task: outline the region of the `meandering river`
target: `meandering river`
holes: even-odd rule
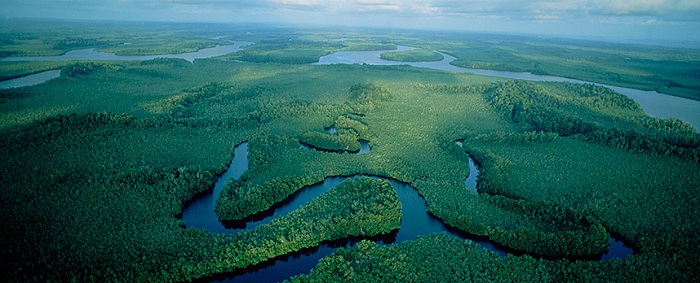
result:
[[[647,91],[608,85],[560,77],[536,75],[528,72],[523,73],[480,69],[461,68],[450,64],[456,58],[448,54],[440,53],[444,58],[440,61],[430,62],[399,62],[380,59],[380,54],[388,51],[359,51],[337,52],[321,57],[315,65],[344,64],[397,65],[408,65],[416,67],[448,71],[469,73],[504,78],[534,81],[569,82],[585,84],[593,84],[607,87],[631,98],[641,105],[647,114],[661,118],[676,118],[687,122],[697,129],[700,129],[700,101],[687,99],[664,94],[654,91]],[[113,53],[98,52],[93,49],[74,50],[60,56],[20,57],[10,57],[0,58],[0,61],[62,61],[85,60],[148,60],[158,58],[175,58],[184,59],[192,62],[196,59],[201,59],[219,56],[239,51],[245,46],[253,44],[252,42],[225,40],[226,36],[213,38],[233,44],[204,49],[191,53],[144,56],[120,56]],[[30,84],[17,84],[14,80],[24,80],[21,78],[0,82],[0,89],[39,84],[58,76],[47,76],[44,81],[35,78],[30,80]],[[414,49],[413,47],[399,46],[396,51],[404,51]]]
[[[700,101],[663,94],[656,91],[647,91],[621,87],[560,77],[537,75],[527,72],[514,72],[465,68],[459,67],[449,64],[457,58],[447,54],[438,52],[445,58],[441,61],[429,62],[400,62],[381,59],[380,54],[388,51],[350,51],[348,52],[338,52],[321,57],[315,65],[348,64],[393,65],[408,65],[417,67],[456,72],[469,73],[503,78],[543,82],[569,82],[583,84],[593,84],[606,87],[631,98],[641,105],[645,112],[650,115],[661,118],[676,118],[687,122],[697,129],[700,129]],[[400,45],[396,51],[407,51],[415,48]]]
[[[171,54],[144,56],[123,56],[112,53],[95,51],[94,49],[83,49],[70,51],[60,56],[15,57],[8,57],[0,58],[0,61],[9,62],[24,62],[28,61],[35,62],[68,61],[101,61],[137,61],[150,60],[158,58],[168,58],[183,59],[193,63],[197,59],[202,59],[220,56],[242,50],[242,47],[252,44],[252,42],[225,40],[229,45],[219,45],[215,47],[202,49],[195,52],[178,54]],[[4,81],[0,81],[0,89],[5,89],[37,85],[60,76],[60,70],[51,70]],[[215,38],[219,40],[223,40],[223,38]]]
[[[215,202],[226,183],[232,179],[237,179],[247,170],[248,164],[247,155],[248,143],[243,143],[236,147],[233,159],[228,168],[217,181],[213,189],[197,197],[183,210],[182,219],[187,227],[193,227],[207,230],[214,233],[235,233],[245,229],[251,229],[270,222],[274,218],[283,216],[307,203],[336,186],[346,179],[357,177],[328,177],[323,182],[304,188],[270,209],[245,221],[234,223],[221,223],[214,211]],[[472,236],[447,226],[440,220],[428,213],[426,203],[413,187],[408,184],[394,180],[388,179],[402,205],[402,217],[400,229],[393,233],[373,238],[377,242],[385,244],[395,244],[414,239],[421,235],[443,232],[464,240],[471,240],[503,257],[507,254],[507,248],[496,245],[485,239]],[[260,265],[232,273],[224,273],[208,279],[219,282],[278,282],[299,274],[307,273],[324,257],[331,254],[337,247],[350,247],[360,240],[353,238],[323,243],[317,247],[289,254],[266,262]],[[602,256],[603,260],[615,258],[623,258],[633,252],[620,242],[611,238],[610,251]],[[474,187],[478,169],[470,159],[470,173],[466,180],[474,180]],[[467,186],[464,188],[476,192],[475,188]],[[369,146],[361,154],[370,153]]]
[[[319,184],[306,187],[264,213],[241,222],[231,223],[220,223],[214,209],[215,202],[228,180],[239,178],[247,168],[247,142],[236,147],[234,157],[228,169],[217,181],[213,189],[197,197],[183,210],[182,219],[188,227],[194,227],[207,230],[214,233],[235,233],[244,229],[251,229],[284,215],[300,207],[336,186],[348,177],[329,177]],[[460,238],[474,241],[501,256],[505,256],[507,252],[489,241],[467,235],[447,226],[441,221],[428,213],[425,202],[409,184],[389,179],[402,204],[402,220],[401,227],[397,232],[373,239],[384,244],[392,244],[414,239],[418,236],[440,232],[444,232]],[[353,245],[358,239],[349,239],[322,244],[318,247],[286,255],[251,268],[235,273],[221,275],[212,279],[228,282],[277,282],[298,274],[307,273],[314,267],[321,258],[330,254],[338,247]],[[338,64],[409,65],[416,67],[458,72],[464,72],[490,76],[522,80],[585,83],[589,82],[558,77],[500,71],[461,68],[448,64],[456,58],[441,52],[445,59],[435,62],[397,62],[380,59],[380,54],[387,51],[354,51],[352,52],[339,52],[321,57],[317,65]],[[648,114],[663,118],[680,118],[700,130],[700,102],[667,95],[652,91],[644,91],[594,83],[614,90],[630,97],[639,103]],[[112,53],[98,52],[93,49],[87,49],[71,51],[61,56],[29,57],[9,57],[0,59],[0,61],[65,61],[88,60],[148,60],[158,58],[176,58],[191,61],[218,56],[239,51],[242,47],[253,43],[247,42],[225,40],[233,44],[204,49],[192,53],[145,56],[119,56]],[[0,88],[10,88],[36,85],[60,76],[60,70],[52,70],[14,79],[0,82]],[[633,252],[617,239],[611,238],[610,251],[602,256],[602,260],[625,257]],[[470,175],[465,181],[465,188],[476,194],[476,178],[479,168],[470,160]],[[360,154],[366,154],[370,152],[369,144],[362,140]],[[399,45],[398,51],[410,50],[414,48]]]
[[[273,219],[284,215],[300,207],[336,186],[349,177],[328,177],[323,182],[306,187],[270,209],[245,221],[230,223],[220,223],[214,210],[215,202],[227,182],[239,178],[248,168],[247,151],[247,142],[236,147],[233,159],[227,170],[219,177],[213,189],[193,199],[183,211],[182,219],[187,227],[193,227],[207,230],[213,233],[234,233],[268,223]],[[447,226],[440,220],[429,214],[424,199],[408,184],[388,179],[402,204],[402,221],[400,230],[390,234],[374,238],[378,243],[393,244],[414,239],[419,236],[440,232],[448,233],[461,239],[469,239],[503,257],[507,254],[506,249],[496,245],[487,240],[468,235]],[[318,247],[286,255],[238,272],[219,275],[210,279],[226,282],[277,282],[298,274],[307,273],[317,264],[320,259],[330,254],[338,247],[346,247],[354,245],[358,239],[347,239],[320,244]],[[386,51],[354,51],[352,52],[340,52],[321,57],[317,65],[336,64],[409,65],[417,67],[459,72],[466,72],[491,76],[537,81],[562,81],[580,83],[588,82],[556,77],[519,73],[461,68],[448,64],[456,58],[443,53],[443,61],[409,63],[389,61],[380,58],[380,54]],[[700,102],[661,94],[625,88],[603,85],[635,99],[649,114],[663,118],[670,117],[679,118],[691,123],[695,128],[700,128]],[[205,49],[192,53],[145,56],[120,56],[88,49],[71,51],[61,56],[35,57],[10,57],[0,59],[0,61],[62,61],[85,60],[148,60],[158,58],[179,58],[192,62],[196,59],[210,58],[238,51],[251,42],[228,41],[235,44]],[[60,70],[53,70],[11,80],[0,82],[0,88],[9,88],[36,85],[60,76]],[[617,239],[611,238],[610,250],[602,256],[602,260],[625,257],[633,252]],[[465,188],[476,194],[476,178],[479,168],[470,160],[470,175],[465,181]],[[371,149],[366,141],[361,141],[361,151],[357,154],[368,154]],[[411,47],[399,46],[398,51],[411,50]]]
[[[10,57],[0,58],[0,61],[18,62],[19,61],[45,62],[62,61],[76,61],[93,60],[98,61],[102,60],[111,61],[137,61],[150,60],[158,58],[168,58],[183,59],[193,63],[195,59],[202,59],[214,57],[240,51],[241,47],[252,44],[252,42],[236,41],[230,41],[226,41],[233,44],[222,45],[218,45],[214,47],[201,49],[195,52],[176,54],[150,55],[148,56],[124,56],[106,52],[99,52],[92,49],[83,49],[70,51],[60,56],[15,57]]]

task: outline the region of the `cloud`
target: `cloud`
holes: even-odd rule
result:
[[[613,26],[639,27],[666,26],[677,31],[679,26],[689,32],[700,30],[700,0],[475,0],[0,0],[0,12],[9,17],[134,20],[142,21],[260,22],[372,26],[418,28],[437,28],[538,33],[553,30],[561,34],[579,32],[589,29],[591,34],[622,28]]]
[[[660,16],[675,13],[696,13],[700,14],[700,1],[694,0],[636,0],[632,1],[610,0],[591,0],[591,10],[597,13],[612,15],[633,15],[656,16]]]
[[[329,1],[315,0],[272,0],[272,3],[283,5],[302,6],[317,6],[321,7],[325,5],[323,4],[328,2]]]
[[[637,16],[658,17],[658,20],[673,20],[678,15],[685,15],[685,17],[695,17],[695,21],[700,21],[700,1],[696,0],[533,0],[527,1],[505,0],[436,0],[427,1],[436,13],[442,15],[483,17],[496,18],[516,19],[520,20],[527,19],[548,19],[557,20],[569,17],[577,17],[589,15],[608,16]]]
[[[238,0],[234,1],[226,0],[105,0],[101,1],[89,0],[2,0],[1,8],[8,3],[22,3],[26,7],[33,5],[46,7],[85,10],[87,6],[108,11],[116,7],[123,9],[149,9],[151,12],[158,9],[168,10],[189,6],[193,10],[211,9],[215,13],[226,9],[245,12],[251,9],[273,13],[281,11],[292,11],[352,15],[361,17],[362,13],[385,13],[385,17],[400,16],[465,17],[512,20],[546,20],[555,21],[588,16],[611,17],[652,17],[659,21],[687,20],[700,22],[700,0],[531,0],[527,1],[515,0]]]
[[[402,7],[400,1],[388,0],[357,0],[355,4],[357,5],[356,8],[360,11],[401,11]]]

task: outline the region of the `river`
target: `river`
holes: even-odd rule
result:
[[[380,59],[380,54],[388,51],[356,51],[338,52],[323,56],[313,65],[348,64],[394,65],[408,65],[416,67],[448,71],[469,73],[504,78],[534,81],[568,82],[600,85],[611,89],[629,97],[639,103],[647,114],[661,118],[676,118],[687,122],[696,129],[700,130],[700,101],[663,94],[655,91],[647,91],[608,85],[554,76],[545,76],[524,72],[514,72],[464,68],[449,64],[456,58],[448,54],[437,52],[444,56],[442,61],[428,62],[399,62]],[[184,59],[192,62],[196,59],[201,59],[219,56],[239,51],[244,47],[254,43],[241,41],[225,40],[226,36],[213,38],[233,44],[213,47],[190,53],[143,56],[119,56],[112,53],[98,52],[93,49],[84,49],[71,51],[59,56],[21,57],[10,57],[0,58],[0,61],[62,61],[85,60],[148,60],[158,58],[175,58]],[[16,80],[23,80],[25,77],[0,82],[0,89],[39,84],[58,76],[52,76],[43,81],[36,78],[30,79],[31,83],[14,86]],[[416,48],[405,46],[398,46],[397,51],[404,51]]]
[[[700,101],[663,94],[655,91],[646,91],[578,80],[560,77],[537,75],[527,72],[514,72],[479,69],[462,68],[449,64],[456,58],[448,54],[438,52],[445,58],[441,61],[429,62],[401,62],[385,60],[380,58],[381,53],[388,52],[384,51],[360,51],[338,52],[321,57],[315,65],[348,64],[393,65],[408,65],[417,67],[456,72],[468,73],[503,78],[543,82],[569,82],[583,84],[593,84],[606,87],[631,98],[641,105],[647,114],[661,118],[676,118],[689,123],[696,129],[700,129]],[[416,48],[399,45],[397,51],[406,51]]]
[[[304,188],[266,211],[242,221],[234,223],[221,223],[214,211],[216,199],[227,182],[239,178],[248,168],[248,146],[247,142],[236,146],[233,159],[228,168],[217,181],[213,189],[195,198],[183,209],[182,219],[187,227],[204,229],[213,233],[236,233],[245,229],[252,229],[295,210],[336,186],[346,179],[358,176],[340,177],[328,177],[322,182]],[[400,229],[390,234],[371,238],[376,242],[384,244],[395,244],[414,239],[421,235],[436,233],[446,233],[464,240],[471,240],[502,257],[508,255],[509,249],[495,244],[485,239],[469,235],[446,225],[440,220],[428,213],[425,201],[411,185],[396,180],[388,179],[402,205],[402,217]],[[288,279],[292,276],[307,273],[314,268],[320,259],[330,254],[339,247],[351,247],[360,239],[352,238],[323,243],[317,247],[288,254],[249,268],[230,273],[224,273],[202,280],[220,282],[276,282]],[[610,251],[601,256],[602,261],[622,257],[632,254],[632,250],[626,247],[618,240],[611,238]],[[470,173],[466,180],[474,180],[474,187],[464,186],[476,194],[476,178],[479,170],[470,159]],[[370,150],[368,146],[366,150],[359,154],[369,154]],[[375,177],[381,179],[387,178]]]
[[[243,46],[254,44],[250,42],[225,40],[232,44],[224,45],[218,45],[214,47],[201,49],[195,52],[188,53],[155,55],[143,56],[124,56],[106,52],[99,52],[92,49],[83,49],[70,51],[60,56],[15,57],[10,57],[0,58],[0,61],[11,62],[24,62],[28,61],[35,62],[74,61],[83,61],[87,60],[104,61],[137,61],[150,60],[158,58],[166,58],[183,59],[192,62],[197,59],[202,59],[214,57],[240,51]]]
[[[101,61],[139,61],[150,60],[158,58],[166,58],[183,59],[193,63],[197,59],[202,59],[215,57],[239,51],[244,47],[254,43],[250,42],[228,40],[224,40],[230,45],[219,45],[215,47],[202,49],[195,52],[178,54],[171,54],[144,56],[123,56],[112,53],[95,51],[94,49],[83,49],[70,51],[60,56],[15,57],[10,57],[0,58],[0,61],[9,62],[25,62],[29,61],[34,62],[69,61]],[[8,80],[0,81],[0,89],[5,89],[37,85],[60,76],[60,70],[51,70]],[[224,37],[213,39],[223,40]]]
[[[193,199],[183,211],[182,218],[187,227],[204,229],[213,233],[235,233],[244,229],[251,229],[284,215],[302,206],[337,185],[348,177],[329,177],[319,184],[308,186],[267,211],[244,222],[230,223],[220,223],[214,210],[215,202],[228,180],[239,178],[247,168],[247,142],[236,147],[234,157],[228,168],[215,184],[213,189]],[[424,200],[411,185],[394,180],[389,180],[402,204],[402,219],[401,228],[396,232],[389,235],[375,238],[379,243],[392,244],[414,239],[418,236],[441,232],[450,234],[461,239],[469,239],[502,256],[507,254],[504,248],[495,245],[487,240],[467,235],[447,226],[440,220],[429,214]],[[352,246],[358,239],[350,239],[324,243],[315,248],[289,254],[254,267],[234,273],[222,274],[211,279],[226,282],[275,282],[287,279],[295,275],[309,272],[320,259],[330,254],[338,247]],[[460,68],[449,64],[455,57],[441,53],[444,57],[443,61],[408,63],[383,60],[379,57],[383,51],[355,51],[353,52],[340,52],[321,57],[317,65],[338,64],[409,65],[417,67],[459,72],[465,72],[498,77],[536,81],[563,81],[581,83],[587,82],[563,78],[520,73]],[[253,43],[236,41],[228,41],[235,44],[205,49],[192,53],[145,56],[119,56],[112,53],[98,52],[93,49],[87,49],[71,51],[61,56],[35,57],[10,57],[0,59],[0,61],[62,61],[85,60],[148,60],[158,58],[179,58],[192,62],[196,59],[209,58],[239,51],[244,46]],[[672,117],[687,121],[695,127],[700,128],[700,111],[696,111],[700,102],[661,94],[657,92],[646,92],[638,90],[603,85],[635,99],[649,114],[663,118]],[[52,70],[12,80],[0,82],[0,88],[9,88],[27,86],[41,83],[60,76],[60,70]],[[633,252],[621,242],[611,237],[610,251],[602,256],[602,260],[625,257]],[[476,177],[479,170],[470,159],[470,175],[465,181],[465,188],[476,194]],[[362,140],[360,154],[370,153],[370,149],[367,141]],[[412,47],[399,46],[398,51],[408,50]]]
[[[60,77],[61,70],[50,70],[46,71],[13,79],[2,81],[0,81],[0,89],[6,89],[37,85],[56,78]]]

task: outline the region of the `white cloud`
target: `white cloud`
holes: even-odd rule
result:
[[[679,19],[686,21],[700,21],[700,0],[531,0],[527,1],[517,0],[356,0],[186,0],[106,0],[102,1],[90,0],[28,0],[22,1],[0,0],[5,3],[22,2],[42,6],[65,7],[69,9],[73,6],[79,9],[83,7],[102,7],[106,10],[116,6],[136,9],[184,5],[209,7],[214,11],[219,12],[226,9],[235,9],[240,12],[249,9],[264,9],[270,12],[281,10],[288,11],[293,10],[334,13],[339,14],[368,13],[386,13],[387,18],[393,15],[405,16],[412,14],[424,16],[449,17],[454,16],[522,20],[532,19],[539,20],[548,19],[553,21],[564,20],[568,17],[579,17],[587,15],[610,16],[633,16],[655,17],[660,21],[671,21]]]
[[[305,6],[323,6],[328,3],[328,1],[316,0],[272,0],[272,3],[283,5]]]
[[[416,28],[441,28],[498,31],[526,31],[530,29],[536,33],[547,30],[579,32],[588,28],[593,33],[616,29],[612,25],[631,27],[672,26],[676,28],[685,25],[696,27],[700,26],[700,0],[480,0],[0,0],[0,12],[9,17],[47,17],[81,19],[105,19],[150,21],[148,20],[263,22],[346,25],[361,25]],[[683,28],[689,32],[700,30],[700,28]]]
[[[612,0],[591,0],[591,10],[604,14],[621,15],[646,15],[655,16],[666,15],[672,13],[687,13],[689,12],[700,13],[700,1],[694,0],[636,0],[632,1]]]
[[[357,0],[355,5],[354,9],[358,11],[401,11],[402,7],[399,1],[391,0]]]

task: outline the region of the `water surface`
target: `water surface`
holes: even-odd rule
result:
[[[158,58],[168,58],[183,59],[193,63],[195,59],[202,59],[220,56],[242,50],[242,47],[252,44],[251,42],[224,40],[227,36],[212,38],[232,43],[229,45],[221,45],[211,48],[202,49],[196,52],[177,54],[169,54],[145,56],[122,56],[112,53],[95,51],[94,49],[83,49],[70,51],[63,55],[59,56],[12,57],[0,58],[0,61],[33,61],[37,62],[60,61],[77,61],[100,60],[112,61],[121,60],[127,61],[150,60]],[[0,81],[0,89],[4,89],[29,86],[37,85],[60,76],[60,70],[53,70],[8,80]]]
[[[217,180],[212,190],[206,192],[192,200],[183,211],[182,215],[182,219],[185,223],[187,227],[191,227],[203,229],[215,233],[231,233],[219,220],[215,210],[215,202],[218,197],[225,186],[230,180],[239,178],[248,168],[248,143],[245,142],[235,147],[233,159],[228,168]]]
[[[215,47],[202,49],[195,52],[176,54],[169,54],[142,56],[134,56],[128,55],[124,56],[106,52],[99,52],[92,49],[83,49],[70,51],[60,56],[46,56],[24,57],[9,57],[1,58],[0,61],[37,61],[41,62],[60,61],[83,61],[88,60],[105,61],[113,61],[117,60],[121,61],[150,60],[158,58],[166,58],[183,59],[193,63],[195,59],[201,59],[215,57],[239,51],[244,46],[252,44],[252,42],[236,41],[226,41],[234,44],[228,45],[219,45]]]
[[[398,65],[408,65],[417,67],[448,71],[461,72],[504,78],[533,81],[568,82],[586,84],[593,84],[606,87],[625,95],[639,103],[647,114],[661,118],[677,118],[687,122],[697,129],[700,129],[700,101],[663,94],[656,91],[646,91],[560,77],[537,75],[527,72],[514,72],[465,68],[455,66],[450,64],[456,58],[450,55],[439,52],[445,58],[441,61],[429,62],[400,62],[381,59],[380,54],[388,51],[386,50],[378,51],[350,51],[338,52],[321,57],[316,65],[343,64]],[[170,54],[146,56],[121,56],[105,52],[98,52],[93,49],[74,50],[60,56],[16,57],[0,58],[0,61],[62,61],[85,60],[149,60],[159,58],[173,58],[184,59],[192,63],[196,59],[201,59],[219,56],[239,51],[245,46],[254,43],[241,41],[223,40],[233,44],[216,46],[212,48],[202,49],[196,52],[179,54]],[[26,86],[38,84],[55,77],[50,77],[43,81],[36,78],[29,79],[32,83],[19,85]],[[408,51],[416,48],[399,45],[396,51]],[[18,86],[2,87],[6,84],[14,84],[8,81],[0,82],[0,88],[9,88]],[[214,38],[221,40],[229,36],[222,36]]]
[[[416,67],[448,71],[469,73],[503,78],[543,82],[567,82],[583,84],[592,84],[609,88],[631,98],[641,105],[645,112],[650,115],[661,118],[676,118],[687,122],[697,129],[700,129],[700,101],[663,94],[656,91],[646,91],[572,79],[560,77],[537,75],[527,72],[514,72],[480,69],[463,68],[449,64],[457,58],[448,54],[437,52],[444,56],[443,61],[427,62],[400,62],[381,59],[380,54],[387,51],[349,51],[333,53],[322,57],[316,65],[345,64],[395,65],[408,65]],[[397,51],[411,50],[416,48],[404,46],[399,46]]]
[[[360,176],[344,176],[328,177],[321,183],[305,187],[263,213],[235,223],[223,223],[219,221],[214,209],[216,199],[227,182],[240,177],[248,168],[247,151],[247,142],[236,147],[234,157],[228,169],[216,182],[214,189],[197,197],[183,210],[182,219],[187,227],[195,227],[215,233],[229,234],[253,228],[268,223],[274,218],[283,216],[299,208],[332,189],[348,178],[356,178]],[[387,179],[397,195],[402,206],[401,211],[402,215],[400,229],[389,234],[377,236],[370,239],[378,243],[386,245],[396,244],[415,239],[419,236],[437,233],[446,233],[463,240],[470,240],[478,244],[483,248],[503,257],[512,251],[483,238],[473,236],[444,224],[441,220],[428,213],[425,201],[410,184],[381,177],[369,176],[376,179]],[[216,282],[276,282],[288,279],[293,276],[307,273],[318,264],[320,259],[333,253],[338,247],[353,247],[360,239],[352,238],[325,242],[316,247],[287,254],[251,267],[230,273],[224,273],[201,280]],[[601,256],[601,260],[607,260],[626,257],[633,252],[616,238],[611,238],[610,251]],[[470,172],[465,184],[465,189],[470,190],[476,194],[476,178],[480,172],[470,158]]]
[[[240,177],[247,168],[247,142],[236,147],[234,157],[228,169],[217,181],[213,189],[197,197],[183,210],[182,217],[186,227],[193,227],[207,230],[213,233],[231,234],[246,229],[251,229],[270,222],[274,218],[283,216],[299,208],[332,189],[348,178],[355,178],[360,176],[336,177],[327,177],[324,181],[317,184],[305,187],[263,213],[247,219],[241,223],[223,223],[219,221],[214,209],[216,199],[227,182]],[[472,236],[447,226],[439,219],[428,213],[426,203],[413,187],[408,184],[387,178],[397,194],[398,198],[402,205],[402,216],[400,229],[390,234],[371,238],[376,242],[384,244],[397,244],[407,240],[412,240],[421,235],[427,235],[435,233],[446,233],[464,240],[471,240],[503,257],[507,254],[506,250],[494,244],[487,240]],[[232,273],[221,274],[210,279],[220,282],[275,282],[287,279],[295,275],[309,272],[318,262],[322,258],[329,255],[339,247],[351,247],[361,239],[351,238],[329,242],[325,242],[314,248],[288,254],[253,267]],[[364,142],[367,152],[369,146]],[[371,177],[378,179],[387,179],[379,177]]]
[[[0,89],[6,89],[37,85],[47,81],[53,79],[60,77],[61,70],[50,70],[46,71],[13,79],[2,81],[0,81]]]

